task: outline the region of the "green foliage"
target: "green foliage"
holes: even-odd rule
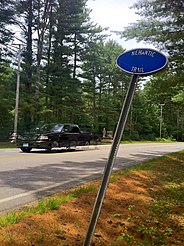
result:
[[[129,205],[128,208],[129,211],[133,210],[135,206],[133,205]]]
[[[129,245],[131,245],[133,243],[134,239],[134,237],[129,235],[128,233],[121,233],[121,234],[117,239],[117,241],[124,241]]]
[[[180,103],[184,104],[184,91],[179,91],[178,94],[177,93],[174,97],[173,95],[172,101],[176,103]]]
[[[115,61],[118,55],[123,52],[122,47],[117,43],[111,40],[110,40],[104,44],[104,40],[93,40],[96,42],[90,43],[87,49],[87,53],[85,55],[85,61],[83,64],[82,68],[84,72],[83,75],[84,80],[83,83],[83,90],[85,94],[85,98],[84,99],[88,106],[89,113],[92,114],[92,119],[93,127],[97,129],[101,129],[104,127],[111,130],[114,130],[116,123],[118,119],[121,108],[122,101],[124,97],[127,86],[127,81],[128,77],[124,74],[123,74],[121,70],[115,66]]]
[[[2,62],[0,65],[1,66],[0,73],[0,102],[1,100],[0,107],[0,135],[2,136],[1,139],[2,139],[7,135],[5,134],[9,134],[10,130],[12,130],[11,123],[12,125],[13,116],[12,112],[13,108],[13,106],[15,103],[14,96],[15,98],[15,83],[12,82],[15,81],[14,73],[13,69],[10,68],[8,64]]]
[[[126,36],[129,39],[136,38],[140,41],[142,40],[150,42],[157,46],[159,45],[165,47],[169,51],[169,55],[171,55],[176,62],[180,60],[183,48],[182,32],[183,30],[183,1],[181,0],[172,1],[168,0],[162,0],[146,1],[142,0],[132,6],[138,11],[135,12],[143,18],[126,28],[122,35]]]
[[[24,211],[20,211],[22,212],[16,213],[14,212],[9,214],[5,217],[1,216],[0,219],[0,226],[2,227],[6,226],[10,224],[14,224],[20,221],[21,218],[25,216],[25,212]]]
[[[121,214],[115,214],[112,216],[120,218],[120,217],[124,216]]]
[[[8,25],[11,25],[14,21],[13,22],[15,12],[13,7],[15,3],[15,1],[11,0],[2,0],[0,6],[0,43],[1,45],[5,45],[7,43],[12,39],[12,34],[13,36],[12,30],[11,32],[9,27],[8,29]],[[0,51],[0,52],[4,52],[6,49],[6,47],[2,48],[4,46],[1,46]]]
[[[173,137],[178,140],[183,141],[184,138],[183,133],[183,121],[184,117],[182,107],[183,109],[183,75],[184,69],[182,59],[184,48],[184,42],[182,37],[184,17],[183,12],[183,1],[179,0],[174,1],[166,0],[160,0],[148,1],[140,0],[131,7],[136,9],[136,13],[142,17],[137,22],[132,24],[125,28],[121,34],[128,39],[134,38],[138,41],[144,41],[152,44],[160,49],[165,51],[169,56],[169,71],[163,75],[155,75],[146,86],[145,91],[154,104],[165,103],[164,116],[164,131],[163,133],[164,137]],[[156,133],[155,129],[153,133]]]
[[[96,186],[88,186],[90,187],[85,188],[87,187],[82,187],[78,189],[75,190],[72,194],[73,197],[78,197],[81,193],[85,193],[91,191],[97,190],[99,188]]]

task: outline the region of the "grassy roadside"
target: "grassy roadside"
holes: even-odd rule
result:
[[[16,148],[16,144],[12,143],[11,143],[8,141],[4,142],[0,142],[0,149],[9,148]]]
[[[184,177],[183,173],[184,167],[184,151],[172,154],[143,163],[129,169],[116,173],[112,175],[93,240],[93,245],[102,246],[121,246],[126,245],[145,246],[184,245]],[[0,245],[5,246],[12,245],[59,246],[57,245],[70,246],[81,246],[83,242],[92,208],[95,200],[99,184],[99,181],[93,182],[87,184],[38,202],[38,204],[0,217]]]

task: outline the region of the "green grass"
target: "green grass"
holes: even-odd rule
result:
[[[95,190],[99,189],[98,188],[97,186],[91,186],[87,187],[81,187],[66,195],[63,195],[59,197],[53,197],[46,199],[40,200],[36,206],[33,206],[29,208],[27,208],[20,212],[14,212],[10,213],[5,216],[0,216],[0,227],[4,227],[11,224],[14,224],[20,221],[20,219],[24,217],[25,215],[30,214],[28,215],[35,214],[43,214],[56,209],[62,204],[63,204],[69,201],[74,198],[79,196],[80,194]]]
[[[24,217],[25,215],[25,211],[20,211],[22,212],[16,212],[18,213],[14,212],[10,213],[5,216],[6,217],[0,216],[0,226],[2,227],[6,226],[10,224],[14,224],[20,221],[20,219]]]
[[[157,143],[168,143],[177,142],[174,140],[167,139],[161,138],[163,139],[158,138],[154,141],[142,140],[135,141],[137,140],[124,140],[119,143],[124,144],[142,144]],[[110,145],[113,143],[111,142],[110,142],[106,141],[108,142],[100,142],[97,144],[102,145]]]
[[[9,148],[16,148],[16,144],[15,143],[11,143],[8,141],[4,142],[0,142],[0,149]]]
[[[154,159],[141,164],[136,166],[129,169],[129,172],[136,170],[149,170],[153,173],[156,178],[158,184],[159,184],[158,188],[152,191],[152,197],[153,201],[149,212],[149,216],[143,219],[140,219],[136,217],[129,217],[129,223],[133,224],[135,219],[139,220],[139,224],[138,228],[131,228],[129,234],[124,232],[121,233],[114,244],[115,245],[120,245],[115,243],[122,240],[123,244],[130,245],[134,241],[135,246],[136,245],[148,246],[153,245],[160,245],[167,246],[166,238],[173,237],[177,240],[176,233],[177,229],[174,221],[174,217],[178,215],[180,216],[184,215],[183,210],[184,212],[184,181],[183,177],[184,163],[184,150],[179,152],[175,153]],[[134,238],[136,234],[141,235],[142,240]],[[182,244],[183,243],[179,240],[176,245]],[[129,205],[129,210],[132,210]],[[119,175],[120,178],[120,172]]]

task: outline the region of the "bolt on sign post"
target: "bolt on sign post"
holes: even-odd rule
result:
[[[136,86],[137,81],[139,76],[145,76],[150,75],[164,69],[167,65],[168,61],[166,57],[161,53],[153,49],[141,48],[133,49],[125,52],[118,56],[116,63],[122,70],[130,74],[132,74],[129,86],[121,112],[115,133],[114,138],[109,155],[108,160],[106,164],[100,186],[93,209],[91,217],[86,235],[83,246],[91,246],[93,236],[95,229],[100,213],[103,202],[106,192],[110,177],[113,167],[117,153],[126,122],[129,111],[133,98]]]

